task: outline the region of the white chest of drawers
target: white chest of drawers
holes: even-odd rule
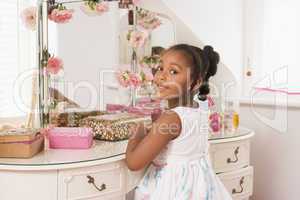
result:
[[[138,183],[144,172],[132,172],[127,169],[124,160],[124,153],[127,145],[127,141],[113,143],[97,141],[92,149],[75,151],[73,150],[48,150],[38,155],[31,159],[0,159],[0,186],[1,190],[0,195],[0,200],[17,200],[21,199],[26,200],[81,200],[85,199],[98,200],[125,200],[126,193],[132,190]],[[235,200],[242,199],[247,199],[252,195],[253,175],[253,168],[249,166],[250,144],[250,138],[254,135],[250,130],[242,129],[240,133],[234,137],[219,139],[215,138],[211,140],[210,154],[212,163],[215,170],[218,175]]]
[[[229,137],[220,139],[210,140],[210,154],[212,165],[215,171],[229,192],[232,196],[234,200],[248,200],[253,192],[253,168],[250,164],[250,141],[254,134],[253,132],[242,129],[238,137]]]

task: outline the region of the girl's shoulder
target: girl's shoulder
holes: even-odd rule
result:
[[[158,132],[161,132],[174,135],[179,135],[181,131],[181,116],[175,110],[171,109],[172,110],[166,110],[153,122],[152,127],[152,128],[156,128]]]

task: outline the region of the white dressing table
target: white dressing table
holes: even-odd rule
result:
[[[137,185],[143,174],[143,170],[138,172],[132,172],[127,169],[124,160],[127,141],[115,142],[111,142],[95,141],[93,148],[86,150],[54,150],[50,149],[43,152],[30,159],[0,159],[0,186],[1,190],[0,195],[0,200],[18,200],[22,199],[39,200],[70,200],[95,199],[124,200],[126,197],[126,193],[132,190]],[[215,137],[210,139],[211,146],[210,153],[213,166],[216,172],[235,199],[247,199],[252,195],[253,175],[253,168],[249,165],[250,145],[250,140],[254,133],[247,129],[241,128],[236,135],[229,136]]]

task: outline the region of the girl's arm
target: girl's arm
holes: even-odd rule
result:
[[[129,169],[134,170],[139,170],[143,168],[149,164],[164,148],[168,143],[179,135],[181,130],[181,122],[179,116],[173,111],[169,111],[164,113],[153,123],[151,128],[147,135],[144,134],[146,129],[141,125],[138,127],[135,135],[129,141],[126,152],[126,162]]]

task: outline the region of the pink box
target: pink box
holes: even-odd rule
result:
[[[53,128],[48,131],[49,147],[55,149],[87,149],[91,147],[93,143],[93,135],[92,130],[91,128],[75,127],[57,127]]]
[[[151,116],[152,120],[154,121],[159,117],[163,110],[163,108],[161,108],[160,101],[158,100],[154,100],[147,98],[142,98],[137,100],[137,104],[135,107],[122,105],[118,104],[107,104],[106,109],[109,113],[122,112],[126,112],[136,114],[142,116]]]

